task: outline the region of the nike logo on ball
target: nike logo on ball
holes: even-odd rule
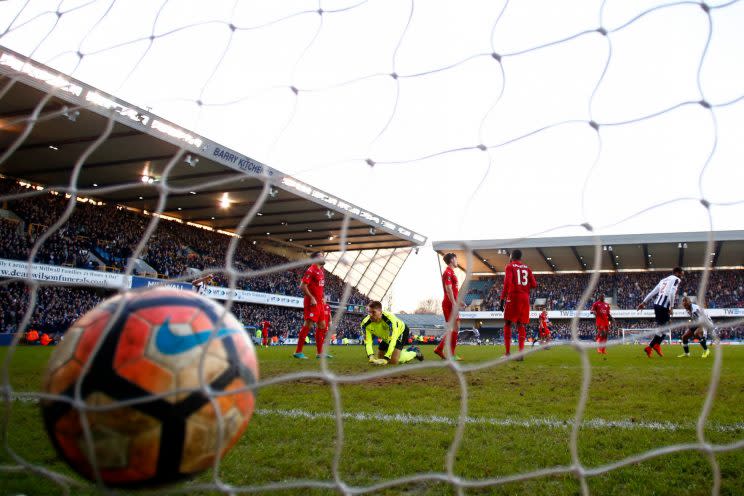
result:
[[[207,342],[210,336],[214,331],[208,330],[192,334],[183,335],[175,334],[170,328],[168,319],[158,328],[155,338],[155,344],[158,351],[163,354],[168,355],[173,355],[183,353],[188,351]],[[234,329],[223,329],[218,330],[215,335],[215,340],[239,332]]]

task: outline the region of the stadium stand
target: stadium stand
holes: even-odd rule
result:
[[[34,261],[40,263],[88,268],[96,267],[94,260],[101,260],[107,270],[122,271],[147,226],[148,219],[144,215],[116,206],[79,203],[66,223],[43,244]],[[137,272],[142,275],[170,278],[188,275],[193,270],[208,270],[212,267],[225,267],[224,257],[230,238],[222,234],[204,230],[179,223],[162,220],[146,246],[142,260],[155,269],[156,273]],[[7,202],[5,209],[21,218],[20,222],[3,219],[0,225],[3,241],[0,245],[0,258],[26,260],[37,237],[60,218],[68,202],[64,195],[51,194]],[[267,293],[301,296],[299,285],[302,269],[298,268],[280,273],[240,280],[237,288]],[[263,250],[258,246],[241,240],[234,261],[235,268],[244,271],[263,269],[290,262],[287,258]],[[326,280],[326,290],[329,301],[339,302],[345,283],[338,277],[329,273]],[[26,188],[9,179],[0,179],[0,193],[7,194],[22,192]],[[353,287],[348,303],[363,306],[369,299]],[[218,285],[228,287],[227,279],[219,273],[215,279]]]
[[[56,335],[64,333],[75,320],[114,292],[75,287],[40,287],[37,293],[37,301],[29,323],[23,331],[34,329],[38,331]],[[261,320],[271,321],[270,336],[296,337],[303,322],[302,309],[277,306],[261,305],[235,302],[232,310],[246,326],[260,327]],[[12,333],[17,331],[27,309],[29,298],[28,289],[23,283],[14,282],[0,286],[0,333]],[[361,316],[346,313],[334,331],[338,338],[345,337],[353,339],[358,338]]]
[[[439,314],[400,314],[399,317],[404,322],[411,328],[420,329],[427,329],[442,328],[445,324],[443,316]]]
[[[54,335],[62,334],[78,317],[97,304],[112,292],[74,287],[43,287],[38,290],[36,306],[29,324],[23,331],[32,329]],[[302,309],[236,302],[231,309],[246,326],[259,327],[262,320],[271,321],[270,336],[278,336],[284,339],[296,337],[303,321]],[[24,284],[15,282],[0,286],[0,333],[15,333],[28,307],[28,290]],[[401,314],[400,318],[419,334],[442,328],[444,322],[441,315]],[[345,314],[335,331],[337,338],[357,339],[360,335],[359,326],[361,315]],[[646,329],[653,326],[652,319],[624,319],[610,332],[613,338],[621,337],[620,327],[627,329]],[[570,335],[570,320],[552,321],[551,331],[553,339],[568,339]],[[744,339],[744,327],[727,327],[724,321],[719,324],[719,336],[723,339]],[[593,339],[595,334],[593,320],[581,320],[579,324],[579,338],[589,340]],[[672,337],[678,338],[684,330],[676,330]]]
[[[98,304],[101,300],[101,292],[85,288],[57,287],[45,287],[38,290],[36,304],[29,325],[23,330],[34,329],[52,334],[62,333],[80,316]],[[29,301],[28,289],[23,283],[11,283],[0,286],[0,332],[7,333],[16,332],[27,310]]]
[[[622,272],[601,274],[595,294],[603,293],[614,302],[613,307],[625,309],[634,308],[657,283],[663,272]],[[545,299],[547,307],[553,310],[575,309],[583,290],[589,282],[589,274],[537,274],[538,287],[535,293],[535,299]],[[736,308],[744,306],[744,270],[716,270],[711,272],[706,300],[707,308]],[[486,310],[498,310],[501,290],[503,286],[503,276],[495,276],[491,285],[485,292],[482,308]],[[693,295],[697,293],[701,271],[687,271],[679,293]],[[591,306],[592,301],[588,301],[585,310]]]
[[[142,213],[113,205],[79,202],[69,219],[38,250],[34,262],[80,268],[121,271],[128,262],[149,221]],[[162,219],[146,246],[140,267],[151,267],[154,273],[138,270],[138,274],[167,278],[179,277],[223,266],[230,236]],[[50,193],[3,202],[0,220],[0,258],[27,260],[37,238],[61,217],[69,200],[63,195]],[[39,299],[28,328],[39,329],[52,334],[62,332],[81,314],[98,303],[105,293],[100,290],[44,287],[39,292]],[[633,308],[658,281],[660,271],[626,272],[602,272],[595,293],[603,292],[611,299],[614,308]],[[590,277],[587,273],[537,274],[538,287],[534,297],[552,310],[574,310]],[[744,308],[744,270],[717,269],[711,272],[706,301],[709,308]],[[302,315],[298,309],[236,303],[234,309],[246,325],[253,325],[265,319],[274,322],[273,331],[293,338],[301,325]],[[298,268],[263,276],[238,280],[238,289],[300,297],[299,283],[303,268]],[[0,290],[0,332],[15,332],[26,308],[27,300],[24,284],[5,284]],[[287,263],[289,259],[267,251],[249,241],[240,240],[234,261],[235,268],[248,272]],[[504,276],[496,275],[474,280],[465,298],[466,305],[481,300],[480,310],[497,310]],[[404,315],[404,320],[414,329],[439,329],[445,324],[440,316],[424,315]],[[339,301],[345,281],[332,273],[327,273],[326,292],[331,303]],[[688,271],[682,283],[680,294],[696,294],[701,271]],[[357,337],[357,316],[346,316],[337,329],[338,336]],[[0,194],[22,194],[28,188],[9,178],[1,178]],[[354,287],[348,303],[363,306],[369,299]],[[568,323],[554,323],[554,337],[568,337]],[[588,339],[593,333],[592,323],[581,321],[580,337]],[[623,326],[649,327],[649,321],[641,320],[637,322],[624,321]],[[721,334],[741,338],[741,329],[726,329]],[[217,273],[215,283],[220,286],[228,286],[225,276]]]

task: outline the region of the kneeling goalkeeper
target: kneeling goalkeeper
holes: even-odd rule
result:
[[[406,363],[414,359],[423,360],[423,355],[417,347],[407,347],[409,336],[409,329],[406,324],[390,312],[382,311],[382,304],[378,301],[371,301],[367,307],[368,314],[361,323],[361,327],[365,335],[365,344],[369,362],[375,365]],[[376,358],[373,352],[373,336],[377,336],[380,342]]]

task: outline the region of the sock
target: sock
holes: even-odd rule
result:
[[[302,353],[305,342],[305,340],[309,332],[310,328],[307,326],[303,325],[303,326],[300,331],[298,338],[298,342],[297,344],[295,353]]]
[[[525,325],[520,323],[519,325],[518,323],[518,336],[519,352],[523,351],[526,336],[526,332]]]
[[[268,342],[268,338],[264,337],[262,339],[262,346],[267,346]]]
[[[401,350],[401,351],[398,363],[402,364],[405,363],[412,361],[416,357],[416,353],[415,351],[411,351]]]
[[[450,347],[452,355],[453,357],[455,354],[455,350],[457,343],[458,336],[458,332],[456,329],[451,332],[450,337],[451,335]]]
[[[707,349],[707,342],[705,337],[701,337],[703,338],[700,338],[700,344],[703,350],[706,351]]]
[[[689,354],[689,349],[688,338],[684,338],[682,339],[683,345],[683,349],[685,354]]]
[[[649,347],[654,348],[660,344],[662,342],[662,338],[660,336],[656,336],[656,334],[652,339],[650,343],[649,342]]]
[[[315,335],[317,354],[323,354],[323,347],[326,333],[326,329],[321,329],[316,326]]]
[[[511,324],[507,322],[504,326],[504,343],[506,351],[507,356],[508,355],[510,354],[511,340]]]
[[[435,354],[436,352],[437,354],[443,351],[444,346],[446,338],[446,332],[443,336],[442,340],[440,341],[435,350]]]
[[[652,341],[652,347],[660,356],[663,355],[661,351],[661,346],[660,346],[663,341],[663,337],[656,335]]]

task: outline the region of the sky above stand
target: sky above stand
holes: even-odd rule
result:
[[[424,297],[442,298],[437,258],[430,246],[432,240],[509,238],[537,234],[556,236],[587,234],[579,225],[588,222],[601,234],[741,229],[744,216],[744,70],[744,2],[711,2],[709,14],[697,4],[631,0],[413,2],[381,0],[359,1],[206,2],[198,1],[9,1],[0,3],[0,43],[260,161],[428,236],[429,244],[411,256],[392,287],[395,310],[412,310]],[[711,201],[710,218],[700,199]]]

